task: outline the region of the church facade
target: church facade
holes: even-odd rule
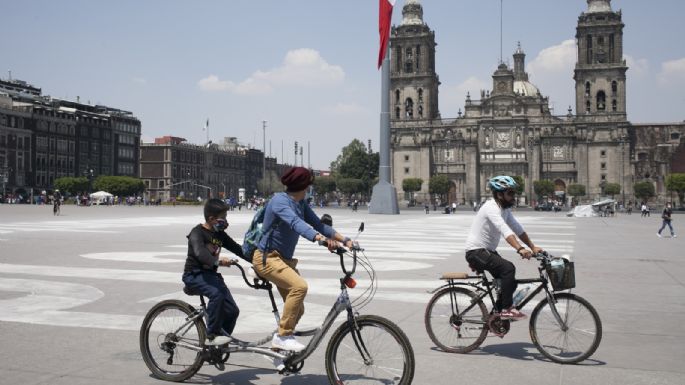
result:
[[[621,11],[612,11],[610,0],[587,0],[589,8],[579,16],[576,30],[577,60],[574,73],[576,102],[576,114],[569,108],[567,115],[557,116],[551,111],[548,99],[530,82],[525,67],[525,54],[519,45],[513,56],[513,69],[501,62],[492,76],[492,88],[477,95],[467,94],[463,111],[454,119],[442,119],[438,107],[438,90],[440,83],[435,67],[435,34],[423,20],[423,9],[418,0],[407,0],[403,6],[403,21],[391,31],[391,75],[390,92],[392,177],[400,201],[412,198],[400,189],[405,178],[421,178],[424,182],[421,190],[413,196],[420,202],[429,200],[429,179],[436,175],[446,175],[450,182],[449,203],[471,204],[492,195],[486,188],[486,180],[500,174],[520,176],[525,180],[524,201],[534,202],[533,181],[552,180],[558,198],[566,198],[566,190],[571,183],[585,185],[586,199],[593,200],[603,195],[603,188],[608,182],[621,185],[621,194],[615,199],[634,202],[633,186],[636,182],[648,181],[654,184],[658,203],[671,198],[665,187],[665,177],[672,172],[683,172],[685,153],[685,123],[631,124],[626,116],[626,63],[623,57],[623,25]]]

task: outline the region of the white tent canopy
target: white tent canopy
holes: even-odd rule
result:
[[[90,194],[90,198],[95,199],[99,199],[112,197],[114,196],[110,193],[103,191],[100,191]]]

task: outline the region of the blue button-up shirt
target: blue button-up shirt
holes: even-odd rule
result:
[[[262,252],[274,250],[278,251],[283,258],[291,259],[300,236],[313,242],[317,233],[321,233],[328,238],[333,238],[336,232],[331,226],[324,225],[305,201],[296,201],[286,193],[282,192],[275,194],[266,206],[263,224],[264,234],[261,239],[258,247]],[[276,227],[272,229],[274,221],[278,221]]]

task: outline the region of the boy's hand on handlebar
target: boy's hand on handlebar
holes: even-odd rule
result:
[[[224,266],[229,267],[232,265],[237,264],[238,260],[236,259],[231,259],[227,257],[219,257],[219,266]]]
[[[544,253],[544,250],[541,248],[536,246],[532,248],[532,250],[533,254],[537,254]]]

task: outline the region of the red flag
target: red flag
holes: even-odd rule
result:
[[[379,26],[380,44],[378,60],[378,68],[380,68],[386,52],[389,39],[390,30],[392,13],[393,7],[396,1],[397,0],[379,0]]]

